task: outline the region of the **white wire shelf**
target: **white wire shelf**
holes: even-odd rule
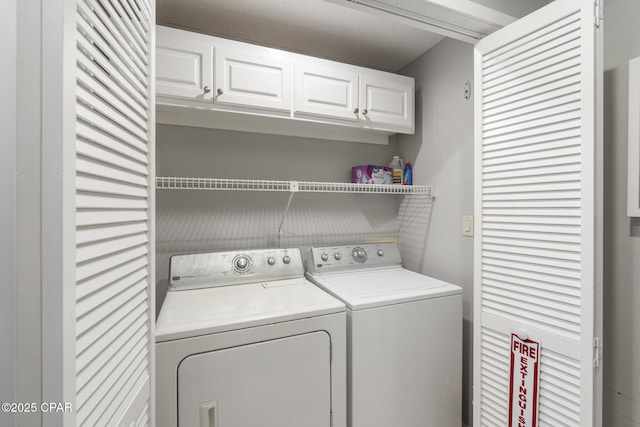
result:
[[[242,191],[268,191],[301,192],[346,193],[391,194],[417,194],[436,197],[436,187],[432,185],[428,186],[418,185],[405,186],[401,185],[361,184],[330,182],[298,181],[267,180],[228,179],[220,178],[156,177],[156,189],[181,190],[219,190]]]

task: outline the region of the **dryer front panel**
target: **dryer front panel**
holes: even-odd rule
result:
[[[273,427],[330,427],[331,409],[331,348],[329,335],[324,330],[288,337],[193,355],[184,359],[178,369],[178,419],[180,427],[243,427],[250,426]]]

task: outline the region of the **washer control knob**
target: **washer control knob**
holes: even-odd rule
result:
[[[378,249],[377,254],[377,255],[381,257],[384,256],[384,251],[382,249]]]
[[[359,247],[357,247],[352,250],[352,256],[354,260],[360,263],[364,263],[365,262],[367,258],[367,254],[365,250]]]
[[[339,252],[335,252],[334,255],[334,259],[336,260],[340,260],[341,258],[341,253]]]
[[[241,272],[245,272],[250,266],[250,259],[245,255],[239,255],[234,258],[233,262],[233,266],[236,271]]]
[[[291,258],[287,255],[286,254],[283,258],[283,263],[285,264],[289,264],[291,260]]]
[[[329,258],[328,254],[324,253],[322,254],[321,255],[321,259],[326,262],[326,260],[327,262]]]
[[[276,261],[275,258],[270,256],[271,257],[268,257],[267,261],[269,265],[274,265]]]

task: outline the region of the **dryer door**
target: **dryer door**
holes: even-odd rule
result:
[[[178,418],[180,427],[243,427],[250,426],[273,427],[329,427],[331,417],[331,366],[330,336],[325,332],[320,331],[189,356],[180,365],[178,372]]]

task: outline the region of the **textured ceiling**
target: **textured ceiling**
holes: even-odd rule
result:
[[[441,36],[379,16],[366,13],[347,7],[321,0],[157,0],[157,24],[164,25],[251,43],[382,70],[397,71],[412,61],[441,40]]]

